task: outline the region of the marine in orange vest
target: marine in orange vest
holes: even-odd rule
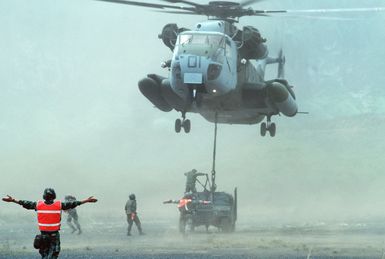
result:
[[[206,205],[211,203],[211,201],[203,200],[198,200],[194,194],[190,192],[186,192],[182,199],[178,200],[168,200],[163,202],[163,204],[167,204],[171,203],[178,204],[177,206],[180,212],[179,223],[179,231],[184,234],[185,232],[185,228],[188,217],[193,214],[196,208],[196,205],[200,204],[204,204]]]
[[[53,259],[58,258],[60,251],[60,236],[59,232],[61,224],[61,214],[63,210],[72,209],[82,204],[91,202],[93,203],[98,201],[92,196],[81,201],[73,201],[67,202],[55,201],[56,194],[53,188],[45,188],[43,195],[43,200],[35,202],[24,200],[18,200],[8,195],[4,198],[2,200],[6,202],[12,202],[20,205],[27,209],[36,211],[39,230],[41,231],[41,235],[36,236],[34,244],[35,248],[38,248],[42,258],[51,258]]]

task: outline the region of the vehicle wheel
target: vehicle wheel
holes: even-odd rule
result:
[[[182,123],[180,119],[176,119],[175,124],[175,131],[178,133],[181,131]]]
[[[181,216],[179,220],[179,231],[181,234],[185,234],[186,226],[186,220],[184,216]]]
[[[260,132],[261,136],[265,136],[266,135],[267,127],[266,123],[265,122],[261,123],[261,125]]]
[[[189,119],[188,119],[183,122],[183,126],[185,133],[189,133],[191,128],[191,123]]]
[[[195,226],[194,225],[191,217],[189,216],[186,220],[186,229],[187,229],[191,232],[193,232],[195,230]]]
[[[227,233],[231,232],[232,226],[231,222],[229,218],[223,218],[221,221],[221,228],[223,232]]]
[[[229,231],[234,232],[236,227],[235,226],[235,221],[233,224],[232,222],[231,229],[231,230]]]
[[[271,123],[271,124],[269,128],[269,132],[271,137],[274,137],[276,133],[276,127],[275,123]]]

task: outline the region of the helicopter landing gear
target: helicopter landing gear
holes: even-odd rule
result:
[[[271,137],[274,137],[276,133],[276,124],[273,122],[271,122],[271,115],[267,116],[267,123],[264,122],[262,123],[261,124],[260,132],[261,136],[265,136],[267,131],[268,131]]]
[[[178,133],[181,131],[182,124],[181,119],[176,119],[175,124],[175,132]]]
[[[176,133],[178,133],[182,130],[180,129],[183,128],[185,132],[185,133],[189,133],[191,129],[191,124],[190,120],[185,118],[185,112],[182,112],[182,119],[176,119],[175,124],[175,129]]]

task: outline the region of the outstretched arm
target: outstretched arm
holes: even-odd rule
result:
[[[81,201],[80,200],[81,204],[90,203],[94,203],[98,201],[97,199],[92,196],[90,196],[90,197]]]
[[[6,202],[11,202],[19,204],[19,200],[15,199],[9,195],[6,195],[8,196],[1,199]]]
[[[88,198],[80,201],[76,201],[64,202],[62,204],[62,209],[65,210],[72,209],[80,205],[87,203],[93,203],[97,202],[97,199],[92,196]]]
[[[172,199],[164,201],[163,200],[163,204],[167,204],[174,203],[176,204],[179,203],[179,200],[170,200]]]
[[[33,210],[31,209],[36,209],[36,202],[23,200],[18,200],[14,198],[9,195],[7,195],[7,197],[2,198],[3,201],[8,202],[12,202],[18,204],[22,206],[26,209]]]

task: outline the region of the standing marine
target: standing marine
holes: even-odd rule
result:
[[[130,194],[129,196],[129,200],[127,201],[125,206],[125,210],[127,217],[128,226],[127,235],[130,236],[131,236],[131,231],[134,221],[138,229],[140,235],[142,235],[144,234],[142,230],[141,223],[137,213],[137,205],[136,198],[135,194]]]
[[[79,236],[82,233],[81,228],[81,227],[78,221],[78,216],[77,211],[74,207],[73,209],[69,209],[64,211],[67,215],[67,223],[70,227],[72,230],[71,234],[72,233],[78,231]],[[76,201],[76,199],[74,196],[70,195],[66,195],[65,198],[65,202],[69,202]],[[73,221],[74,224],[72,224],[72,219]]]
[[[195,193],[196,191],[196,186],[197,177],[200,176],[205,175],[207,174],[197,172],[197,170],[195,169],[193,169],[190,171],[183,174],[186,176],[186,184],[185,193],[191,192]]]
[[[60,236],[59,232],[61,224],[61,215],[62,211],[68,210],[89,202],[93,203],[98,201],[94,197],[90,197],[81,201],[76,201],[61,202],[60,200],[56,200],[56,194],[53,188],[45,188],[43,195],[43,200],[36,201],[18,200],[8,195],[4,198],[2,200],[6,202],[12,202],[20,205],[29,210],[35,210],[37,214],[38,227],[42,234],[36,236],[34,243],[34,247],[38,249],[43,259],[53,259],[58,258],[60,251]]]

